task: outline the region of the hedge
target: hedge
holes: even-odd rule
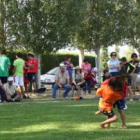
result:
[[[67,55],[67,54],[51,53],[44,53],[43,55],[42,53],[41,64],[41,73],[43,74],[50,70],[51,69],[55,67],[59,66],[60,63],[65,60],[65,56],[68,55],[66,56],[70,56],[75,67],[76,66],[77,66],[79,62],[78,57],[79,59],[78,55],[73,54],[69,54]],[[7,55],[10,59],[12,64],[13,64],[13,61],[17,58],[15,57],[17,52],[8,52]],[[87,58],[92,65],[92,67],[95,67],[95,58],[91,56],[85,56],[85,58]],[[29,52],[22,52],[23,56],[24,59],[27,60],[27,53]],[[13,65],[10,70],[10,75],[12,75],[12,73]]]

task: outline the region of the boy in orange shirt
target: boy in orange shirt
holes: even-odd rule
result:
[[[96,93],[97,95],[101,96],[101,98],[99,102],[99,110],[101,110],[95,113],[97,114],[101,113],[107,116],[108,118],[108,119],[100,123],[100,127],[103,128],[105,128],[105,125],[108,125],[109,128],[110,124],[110,123],[115,122],[118,118],[115,114],[112,109],[113,109],[113,104],[118,100],[122,99],[123,98],[123,94],[124,93],[120,92],[123,86],[123,80],[119,79],[112,78],[109,82],[108,85],[104,85],[99,88]]]

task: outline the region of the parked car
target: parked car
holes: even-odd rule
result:
[[[52,86],[55,82],[55,74],[59,72],[59,67],[56,67],[52,69],[45,74],[41,75],[40,80],[41,78],[41,87],[44,87],[48,89],[53,87]]]

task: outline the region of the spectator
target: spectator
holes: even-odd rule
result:
[[[84,74],[90,73],[88,72],[92,70],[91,64],[90,64],[88,59],[84,59],[84,60],[82,64],[82,70]]]
[[[82,96],[81,95],[81,88],[85,86],[84,74],[82,73],[82,69],[78,66],[74,68],[76,69],[73,70],[75,70],[73,74],[73,84],[71,85],[73,85],[75,90],[77,90],[78,97]]]
[[[11,65],[10,59],[6,56],[6,51],[4,50],[1,51],[0,62],[0,77],[2,83],[4,83],[2,84],[7,83],[7,79],[9,74],[10,65]]]
[[[1,98],[0,102],[5,102],[6,100],[6,96],[4,88],[2,83],[0,79],[0,92]]]
[[[34,58],[34,55],[30,53],[28,55],[29,62],[28,60],[28,72],[27,70],[28,76],[28,82],[29,80],[28,85],[28,91],[26,92],[28,92],[31,85],[33,85],[34,91],[35,93],[37,89],[36,87],[36,83],[38,68],[38,60]]]
[[[120,63],[116,57],[116,53],[114,52],[113,51],[110,55],[111,59],[108,61],[108,65],[110,76],[113,77],[117,75],[118,75],[120,66]]]
[[[59,88],[64,88],[65,90],[64,94],[63,92],[63,97],[65,100],[68,94],[71,89],[70,81],[68,71],[67,73],[66,68],[64,64],[60,64],[60,70],[55,76],[55,83],[53,87],[52,96],[52,97],[55,101],[56,97],[56,92],[58,89]]]
[[[127,79],[127,90],[130,97],[130,100],[128,101],[133,101],[133,96],[132,98],[133,95],[131,85],[131,76],[134,72],[135,70],[135,66],[131,64],[128,62],[127,61],[127,60],[124,56],[121,60],[121,64],[120,71],[121,74],[128,74],[129,75]]]
[[[66,56],[65,61],[63,61],[63,63],[66,67],[67,72],[68,71],[70,79],[71,84],[72,82],[72,72],[73,64],[71,60],[71,57],[70,56]]]
[[[16,59],[13,64],[14,68],[13,70],[14,78],[14,83],[17,88],[19,87],[17,86],[20,86],[21,94],[22,98],[21,96],[22,99],[24,94],[23,91],[24,84],[23,75],[23,69],[25,65],[25,63],[23,59],[22,60],[22,55],[19,51],[16,55]]]
[[[84,78],[86,82],[85,85],[84,89],[83,89],[86,94],[86,90],[88,89],[88,93],[90,94],[91,93],[90,84],[90,80],[92,76],[92,69],[91,64],[90,64],[88,59],[84,59],[83,63],[82,64],[82,70],[84,74]]]
[[[138,57],[136,53],[132,53],[131,58],[131,59],[130,63],[135,66],[134,74],[133,72],[131,76],[132,80],[132,85],[131,85],[134,90],[134,94],[135,93],[137,84],[136,79],[137,79],[138,69],[138,65],[139,61],[137,60],[137,56]]]
[[[18,89],[14,84],[13,81],[13,77],[9,77],[8,79],[8,83],[5,83],[4,86],[5,91],[6,95],[6,97],[7,101],[11,101],[16,102],[20,101],[20,93]]]
[[[103,80],[104,81],[110,78],[111,78],[111,77],[108,70],[104,70],[103,73],[102,81]]]
[[[28,62],[24,60],[25,62],[25,66],[23,70],[24,76],[24,83],[25,93],[27,93],[27,96],[24,95],[25,98],[30,98],[28,92],[28,82],[29,84],[28,77]]]

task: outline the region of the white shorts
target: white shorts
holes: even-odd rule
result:
[[[14,76],[13,79],[15,87],[16,86],[24,86],[24,83],[23,76]]]

